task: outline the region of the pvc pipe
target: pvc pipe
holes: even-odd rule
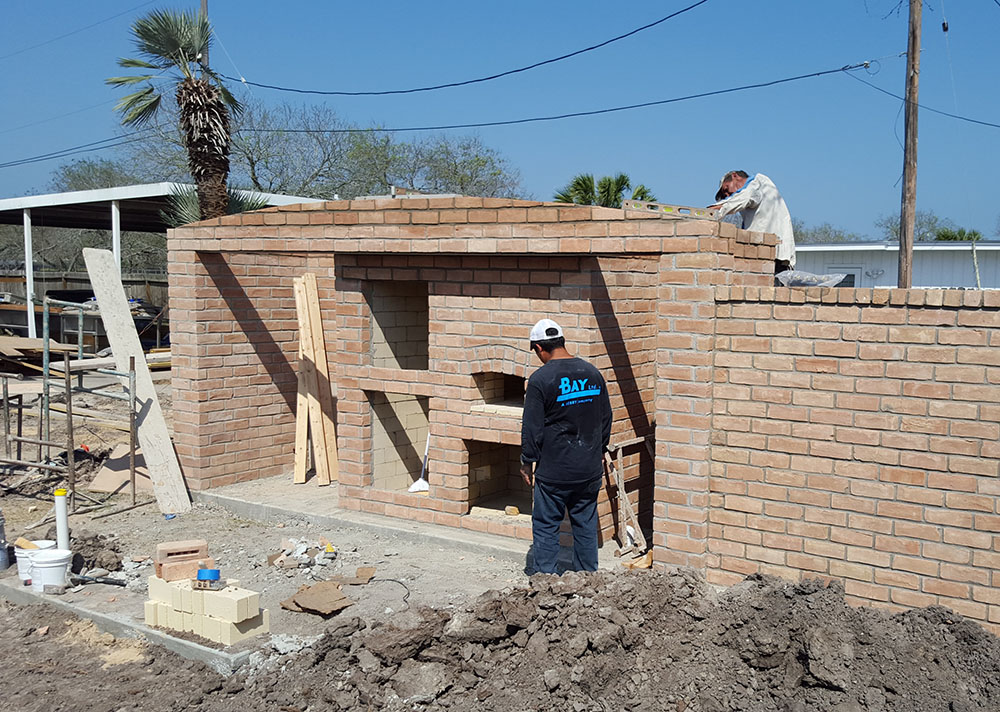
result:
[[[57,549],[70,550],[69,539],[69,532],[67,502],[67,490],[61,488],[54,491],[57,537]]]

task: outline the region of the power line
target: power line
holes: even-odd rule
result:
[[[700,0],[691,5],[645,25],[597,44],[559,56],[518,68],[479,78],[430,86],[398,90],[368,91],[328,91],[291,88],[248,81],[242,77],[237,78],[224,75],[220,75],[226,79],[261,88],[294,93],[329,96],[376,96],[410,94],[464,86],[490,81],[507,76],[528,71],[539,67],[568,59],[606,46],[656,26],[696,8],[710,0]]]
[[[66,33],[50,39],[15,51],[5,55],[0,55],[0,60],[6,59],[43,46],[53,43],[57,41],[92,28],[109,21],[131,13],[146,6],[153,4],[157,0],[149,0],[130,9],[103,19],[86,26]]]
[[[120,136],[104,139],[71,147],[48,153],[15,160],[0,164],[0,168],[8,168],[85,153],[116,147],[142,140],[146,137],[137,135],[147,132],[152,129],[145,129]]]
[[[491,127],[553,121],[565,119],[606,114],[668,104],[773,86],[791,82],[843,72],[847,72],[867,66],[868,61],[838,68],[794,76],[781,79],[666,99],[595,110],[583,111],[546,116],[499,121],[415,127],[383,128],[347,128],[323,130],[319,129],[253,128],[239,129],[243,132],[326,133],[375,133],[416,132]]]
[[[81,113],[117,102],[117,99],[107,101],[85,107],[55,116],[12,127],[6,129],[0,130],[0,135],[13,132],[45,123],[75,115]]]
[[[980,120],[932,108],[918,103],[916,106],[920,109],[958,120],[979,125],[995,128],[1000,128],[1000,124]],[[847,74],[852,78],[872,88],[879,92],[905,103],[906,101],[905,97],[900,96],[882,88],[857,76],[852,74]],[[1000,0],[994,0],[999,3]]]

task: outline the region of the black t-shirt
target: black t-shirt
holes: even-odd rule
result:
[[[536,463],[535,477],[543,481],[558,484],[573,484],[589,481],[603,475],[603,454],[610,437],[612,417],[606,383],[598,370],[582,359],[574,357],[566,359],[552,359],[532,374],[527,384],[522,425],[522,463]]]

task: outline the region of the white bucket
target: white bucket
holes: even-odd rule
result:
[[[31,556],[36,552],[40,550],[50,550],[55,548],[57,542],[50,540],[36,540],[32,542],[39,548],[37,549],[22,549],[15,546],[15,555],[19,579],[21,580],[23,585],[28,585],[31,581]]]
[[[39,593],[64,593],[68,568],[73,556],[72,551],[65,549],[46,549],[48,550],[36,551],[31,558],[31,583],[33,591]]]

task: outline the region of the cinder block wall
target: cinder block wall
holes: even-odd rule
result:
[[[1000,435],[1000,293],[952,290],[754,289],[718,289],[714,362],[707,567],[711,581],[728,585],[755,571],[788,577],[815,576],[843,578],[848,596],[856,602],[894,606],[943,605],[1000,630]]]

